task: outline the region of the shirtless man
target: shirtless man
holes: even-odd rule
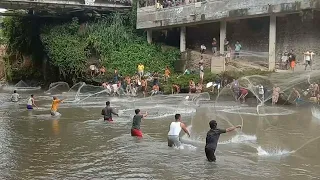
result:
[[[178,94],[180,92],[180,88],[177,84],[173,84],[172,87],[172,94],[176,94],[174,93]]]
[[[105,116],[104,117],[104,121],[108,121],[111,122],[113,121],[112,117],[112,113],[113,114],[117,116],[119,116],[118,114],[114,112],[113,108],[110,107],[110,103],[108,100],[106,103],[106,107],[103,109],[102,110],[101,115]]]
[[[141,90],[143,94],[144,98],[146,96],[147,90],[147,81],[144,79],[142,79],[141,82]]]
[[[159,93],[159,88],[158,84],[155,84],[152,89],[151,94],[151,96],[155,95]]]
[[[189,82],[189,93],[192,93],[196,91],[196,87],[194,82],[192,78]]]

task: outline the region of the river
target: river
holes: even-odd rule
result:
[[[33,92],[39,109],[35,109],[31,111],[26,110],[26,100],[32,92],[19,92],[23,99],[18,103],[12,103],[7,100],[10,96],[9,91],[1,91],[0,96],[1,105],[0,132],[0,179],[166,179],[170,180],[195,179],[235,179],[239,180],[274,179],[289,180],[320,179],[320,158],[319,154],[320,146],[320,120],[313,117],[309,107],[280,106],[274,107],[262,107],[260,116],[256,115],[256,107],[250,105],[228,104],[221,101],[221,105],[212,101],[190,101],[191,97],[186,101],[186,95],[174,96],[162,96],[142,99],[128,98],[102,97],[88,98],[80,103],[71,102],[75,98],[70,96],[66,102],[61,105],[59,111],[63,116],[56,118],[52,118],[49,113],[51,102],[51,96],[39,90]],[[243,124],[243,130],[221,135],[217,151],[217,163],[207,162],[204,152],[204,142],[209,120],[216,118],[219,128],[226,128],[232,125]],[[179,148],[168,148],[166,138],[169,125],[175,113],[181,113],[183,121],[190,126],[192,134],[190,139],[182,133],[183,146]],[[140,108],[142,112],[148,111],[149,115],[142,123],[141,127],[144,135],[141,140],[130,136],[131,121],[135,108]],[[111,123],[104,123],[100,114],[106,100],[111,100],[111,104],[119,113],[121,117],[114,117],[115,121]],[[59,98],[65,96],[60,93]]]

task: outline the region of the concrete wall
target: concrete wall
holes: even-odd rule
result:
[[[137,13],[137,29],[160,28],[165,28],[169,26],[174,26],[189,25],[217,21],[224,19],[228,19],[247,18],[251,16],[265,16],[274,13],[289,13],[298,12],[305,9],[320,9],[320,0],[218,0],[211,0],[203,2],[181,6],[166,8],[157,11],[154,7],[148,7],[138,8]]]

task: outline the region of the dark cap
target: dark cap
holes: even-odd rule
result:
[[[217,122],[215,120],[211,120],[209,123],[210,128],[212,129],[216,129],[217,125]]]

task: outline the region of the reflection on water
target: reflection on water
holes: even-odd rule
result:
[[[30,94],[21,94],[23,102],[15,103],[6,102],[9,94],[0,92],[0,101],[3,101],[0,111],[0,159],[1,179],[149,179],[236,179],[240,180],[255,179],[312,179],[320,176],[319,155],[320,139],[316,138],[320,136],[320,125],[312,115],[310,107],[298,108],[291,106],[269,107],[261,107],[266,116],[257,115],[254,107],[225,101],[214,103],[205,99],[205,95],[197,97],[184,98],[188,95],[160,96],[138,99],[132,98],[96,97],[89,98],[83,102],[79,103],[72,101],[61,104],[59,111],[63,116],[56,118],[51,117],[49,113],[51,101],[51,97],[40,92],[34,94],[40,108],[29,112],[25,108],[25,100]],[[210,163],[206,161],[204,153],[205,136],[208,129],[208,122],[213,119],[217,120],[219,128],[226,128],[232,125],[243,124],[243,129],[239,131],[221,135],[217,153],[217,163]],[[182,137],[183,146],[179,148],[171,148],[167,147],[166,137],[169,125],[175,113],[181,113],[183,119],[189,126],[192,138]],[[130,136],[131,121],[135,108],[140,108],[143,112],[148,111],[150,117],[143,121],[141,127],[144,134],[144,139],[134,138]],[[107,100],[119,111],[120,117],[115,117],[115,123],[104,123],[100,115],[101,109]],[[56,95],[60,98],[66,94]]]

